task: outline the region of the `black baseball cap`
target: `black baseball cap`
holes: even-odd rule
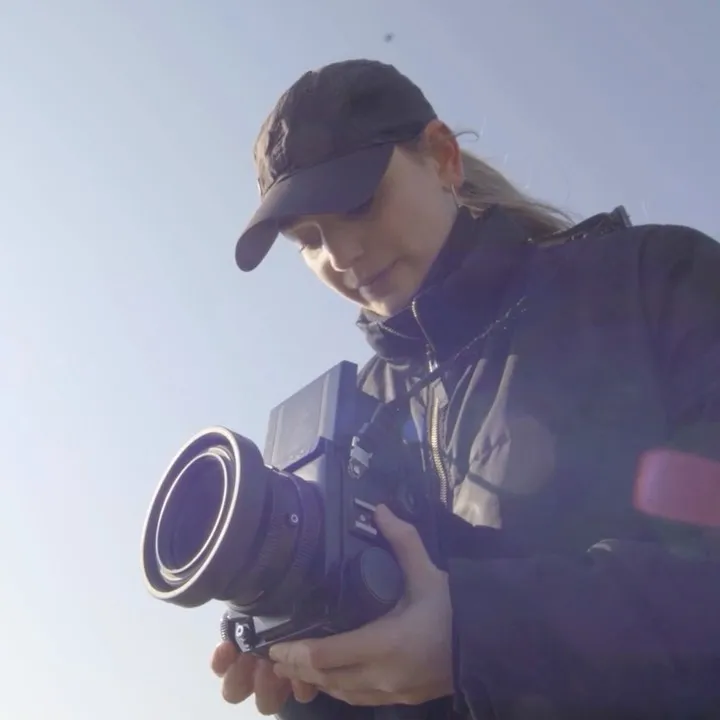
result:
[[[418,137],[429,122],[438,116],[419,88],[393,66],[365,58],[334,63],[306,73],[283,94],[262,126],[254,147],[254,157],[262,202],[237,242],[235,257],[240,270],[250,271],[257,267],[267,254],[284,224],[304,215],[345,213],[357,209],[371,199],[388,166],[395,145]]]

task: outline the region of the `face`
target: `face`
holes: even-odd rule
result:
[[[396,148],[388,168],[371,202],[353,214],[302,217],[282,233],[299,246],[304,262],[324,283],[343,296],[381,316],[390,316],[407,306],[420,287],[451,229],[456,211],[451,189],[463,182],[460,155],[455,139],[443,123],[430,124],[426,130],[422,152],[411,152]]]

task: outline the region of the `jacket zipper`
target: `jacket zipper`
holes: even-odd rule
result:
[[[449,484],[449,477],[444,462],[440,438],[441,416],[440,405],[428,387],[428,394],[430,398],[430,404],[428,437],[430,450],[430,456],[434,469],[440,480],[440,499],[444,506],[448,506]],[[434,371],[437,367],[435,352],[424,330],[417,311],[416,302],[412,301],[411,307],[413,315],[426,340],[426,353],[429,372]]]

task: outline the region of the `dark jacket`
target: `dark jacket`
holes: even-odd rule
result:
[[[566,232],[534,242],[512,216],[496,207],[478,220],[462,209],[445,247],[412,307],[385,321],[363,315],[359,323],[376,354],[363,372],[362,389],[387,402],[428,371],[428,364],[448,359],[500,317],[504,319],[411,404],[411,413],[428,463],[438,474],[438,495],[471,524],[494,527],[526,550],[526,556],[481,561],[458,557],[448,559],[455,631],[455,711],[460,718],[641,718],[720,717],[720,564],[703,530],[653,520],[634,510],[632,500],[638,458],[647,449],[671,446],[720,460],[720,243],[687,227],[650,225],[631,228],[621,212],[595,216]],[[448,717],[451,711],[448,699],[424,708],[351,709],[324,697],[307,707],[290,706],[284,718]]]

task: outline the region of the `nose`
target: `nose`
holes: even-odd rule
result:
[[[322,228],[323,242],[330,264],[335,272],[345,272],[354,267],[363,254],[362,230],[352,223],[344,222],[339,222]]]

